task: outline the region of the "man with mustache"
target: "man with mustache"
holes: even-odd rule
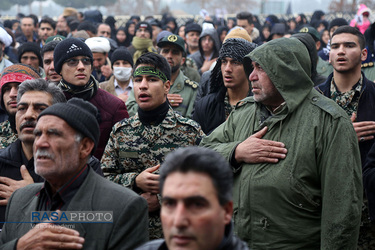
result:
[[[171,73],[169,65],[166,59],[160,55],[151,52],[143,55],[136,62],[133,69],[133,87],[136,100],[139,108],[136,114],[115,124],[101,160],[103,173],[109,179],[116,183],[120,184],[137,192],[148,201],[149,209],[149,234],[151,239],[162,238],[162,232],[159,211],[160,211],[158,177],[158,166],[164,161],[165,155],[179,147],[191,145],[197,145],[204,134],[197,123],[176,113],[169,105],[167,101],[167,95],[170,88]]]
[[[0,148],[4,148],[15,141],[17,137],[15,129],[15,114],[17,110],[17,97],[18,87],[23,81],[28,80],[40,78],[38,72],[31,67],[27,65],[21,64],[14,64],[4,69],[1,75],[0,83],[1,97],[0,104],[4,111],[5,110],[8,115],[8,119],[0,124]]]
[[[44,183],[32,184],[14,192],[8,205],[6,221],[24,223],[6,223],[1,234],[0,244],[6,249],[129,249],[133,249],[147,240],[147,202],[132,191],[111,182],[96,174],[87,163],[89,159],[94,153],[99,141],[99,125],[97,119],[98,109],[92,104],[79,98],[73,98],[65,103],[57,103],[45,109],[39,114],[33,136],[35,137],[33,145],[35,172],[45,179]],[[36,210],[42,214],[58,210],[67,215],[66,219],[62,219],[56,224],[53,215],[49,217],[49,223],[45,222],[32,226],[35,221],[31,218]],[[75,214],[81,218],[70,217],[69,214]],[[37,222],[45,219],[38,217]]]
[[[38,115],[46,108],[55,103],[60,102],[66,102],[63,92],[54,84],[41,79],[34,79],[25,81],[19,85],[17,99],[17,111],[15,115],[15,123],[18,136],[17,140],[4,149],[0,151],[0,194],[0,221],[4,223],[6,206],[9,198],[15,190],[25,186],[34,182],[42,182],[43,178],[38,175],[34,172],[33,151],[34,134],[33,134]]]

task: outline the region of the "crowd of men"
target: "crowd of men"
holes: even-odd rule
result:
[[[324,11],[315,11],[309,22],[303,13],[286,21],[270,14],[262,25],[254,14],[244,11],[229,19],[206,17],[202,23],[189,20],[178,27],[175,17],[165,15],[161,18],[132,16],[123,27],[117,27],[115,18],[109,16],[104,21],[100,11],[79,12],[73,8],[66,8],[58,18],[17,15],[21,20],[5,20],[0,28],[0,182],[0,249],[56,248],[67,249],[369,249],[375,248],[375,39],[375,23],[368,22],[371,11],[364,5],[360,5],[355,21],[336,18],[329,22],[324,19]],[[74,221],[74,213],[85,215],[107,213],[112,220]],[[43,212],[45,216],[36,222],[35,215]]]

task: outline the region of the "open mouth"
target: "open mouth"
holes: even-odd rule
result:
[[[145,101],[149,100],[151,96],[145,93],[140,93],[138,97],[140,98],[137,98],[141,101]]]

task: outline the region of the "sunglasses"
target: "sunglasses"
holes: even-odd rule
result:
[[[72,58],[74,59],[69,59],[64,62],[70,67],[74,67],[78,65],[79,63],[80,60],[84,66],[87,66],[92,64],[92,60],[90,58],[86,58],[76,59]]]

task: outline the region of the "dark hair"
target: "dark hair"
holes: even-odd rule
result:
[[[246,19],[250,25],[251,24],[253,23],[253,16],[250,12],[244,11],[245,12],[241,12],[236,15],[237,20],[241,20]]]
[[[17,102],[19,102],[21,98],[26,92],[33,91],[38,91],[47,93],[51,95],[52,97],[52,104],[53,104],[61,102],[66,102],[66,98],[62,90],[58,87],[57,87],[55,83],[50,83],[45,80],[41,78],[37,79],[29,80],[27,80],[21,83],[19,86],[17,94]]]
[[[361,49],[362,51],[365,47],[366,46],[365,39],[364,35],[360,32],[358,28],[349,26],[350,25],[343,25],[345,26],[341,26],[335,30],[336,31],[332,34],[332,38],[331,39],[336,35],[344,33],[349,33],[354,35],[357,36],[358,40]]]
[[[38,23],[38,17],[37,16],[33,14],[30,14],[26,17],[29,17],[33,19],[34,23],[34,27],[36,27]]]
[[[52,18],[48,17],[44,17],[39,23],[39,27],[42,23],[46,23],[50,25],[51,25],[52,29],[55,30],[56,28],[56,23]]]
[[[93,34],[97,34],[97,30],[94,24],[90,21],[86,21],[88,20],[82,22],[78,25],[77,30],[78,31],[82,30],[89,31]]]
[[[29,16],[26,16],[22,17],[21,22],[22,24],[22,20],[25,18],[29,18],[33,20],[33,26],[36,27],[36,23],[34,18],[33,17],[28,15]]]
[[[162,194],[165,181],[169,174],[176,172],[180,172],[184,173],[193,172],[206,174],[211,177],[212,182],[217,192],[219,202],[223,207],[227,202],[232,201],[233,175],[231,168],[226,159],[218,153],[208,148],[193,146],[180,148],[173,152],[169,153],[160,168],[160,176],[159,180],[160,192]]]
[[[60,41],[54,40],[52,41],[51,41],[47,43],[42,47],[41,51],[41,55],[43,58],[45,53],[50,51],[54,51],[55,48]]]
[[[151,65],[163,72],[169,81],[171,78],[171,69],[169,64],[167,60],[162,56],[153,52],[148,52],[139,57],[136,62],[133,68],[133,73],[137,67],[141,64]]]

